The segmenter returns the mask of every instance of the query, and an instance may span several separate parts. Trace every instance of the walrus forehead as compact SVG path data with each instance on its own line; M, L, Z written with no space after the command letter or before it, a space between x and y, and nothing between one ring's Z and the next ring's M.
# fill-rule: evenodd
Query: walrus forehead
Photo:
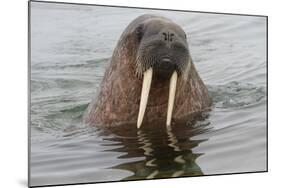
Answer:
M180 36L184 37L185 33L185 32L179 25L168 19L167 19L160 17L158 18L153 18L146 20L143 22L144 28L146 32L146 33L153 34L157 34L161 31L165 30L169 30L174 32Z

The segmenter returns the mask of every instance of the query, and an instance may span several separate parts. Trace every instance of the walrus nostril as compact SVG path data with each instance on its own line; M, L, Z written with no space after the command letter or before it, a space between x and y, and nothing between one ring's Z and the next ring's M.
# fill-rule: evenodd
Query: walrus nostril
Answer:
M163 37L164 41L172 42L174 39L175 34L173 33L168 32L164 32L161 34L165 37L164 38Z
M173 41L174 37L173 39L174 35L175 34L171 33L169 39L171 41Z
M167 41L168 39L168 33L164 32L162 34L164 37L164 41Z

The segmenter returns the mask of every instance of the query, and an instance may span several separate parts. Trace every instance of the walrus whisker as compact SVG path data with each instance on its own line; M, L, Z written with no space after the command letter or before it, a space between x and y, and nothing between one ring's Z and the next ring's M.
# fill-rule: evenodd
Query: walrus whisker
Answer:
M157 58L153 56L142 55L147 53L145 52L141 52L143 53L138 54L136 58L136 63L135 67L136 65L135 73L139 79L140 78L141 78L144 72L150 68L151 66L152 68L154 64L158 62ZM145 51L143 48L142 51Z
M137 124L137 128L141 128L140 127L142 123L146 107L148 99L148 97L151 85L153 70L154 69L150 68L148 70L144 72L143 78L143 82L141 94L140 104L138 117Z

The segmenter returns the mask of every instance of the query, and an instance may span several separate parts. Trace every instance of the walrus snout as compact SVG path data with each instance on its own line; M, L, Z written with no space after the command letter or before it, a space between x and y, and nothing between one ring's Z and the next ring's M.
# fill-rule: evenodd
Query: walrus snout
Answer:
M138 47L136 55L136 74L138 77L142 77L144 72L151 67L155 70L159 78L164 78L171 75L175 69L180 76L184 72L187 66L188 59L190 58L187 41L182 37L186 34L183 32L177 33L175 29L174 30L170 29L160 28L164 26L159 26L159 31L157 32L153 29L154 34L152 34L148 31L146 31L150 34L143 34L146 38L141 40ZM149 28L145 29L149 31ZM149 37L146 36L149 35Z

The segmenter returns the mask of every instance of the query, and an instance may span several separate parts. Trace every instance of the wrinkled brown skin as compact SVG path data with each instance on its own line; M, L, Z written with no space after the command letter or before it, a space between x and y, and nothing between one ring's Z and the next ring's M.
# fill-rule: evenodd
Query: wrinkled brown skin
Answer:
M138 115L140 100L142 85L142 78L138 78L135 73L135 57L138 46L135 30L138 24L155 17L152 15L145 15L137 18L127 27L119 40L112 57L111 62L105 73L104 77L101 84L100 92L97 97L91 102L85 115L84 122L91 125L100 126L116 126L126 124L136 124ZM180 75L177 84L175 102L172 117L172 122L185 120L185 118L195 113L202 112L208 110L211 104L211 100L208 94L208 90L199 76L192 62L187 80L184 80ZM169 79L165 80L159 80L153 76L147 106L142 124L148 124L152 122L165 122L167 114L167 107L169 91ZM159 17L163 19L167 18Z

